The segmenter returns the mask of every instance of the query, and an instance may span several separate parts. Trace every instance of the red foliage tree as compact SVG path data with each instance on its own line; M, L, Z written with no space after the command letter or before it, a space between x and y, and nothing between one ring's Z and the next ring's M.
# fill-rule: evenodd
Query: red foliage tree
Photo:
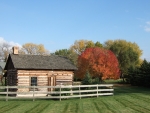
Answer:
M83 79L85 74L86 74L87 70L89 72L92 77L97 77L103 80L108 78L112 78L115 79L119 78L120 74L119 69L119 64L117 59L115 55L110 50L106 50L102 48L96 47L92 48L88 48L83 52L82 53L78 58L78 71L76 72L76 76L81 79Z

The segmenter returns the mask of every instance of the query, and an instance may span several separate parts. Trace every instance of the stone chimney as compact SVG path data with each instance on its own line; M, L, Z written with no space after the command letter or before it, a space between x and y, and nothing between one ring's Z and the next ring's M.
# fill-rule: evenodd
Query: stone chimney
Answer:
M18 54L19 48L20 47L15 46L11 49L13 49L13 54Z

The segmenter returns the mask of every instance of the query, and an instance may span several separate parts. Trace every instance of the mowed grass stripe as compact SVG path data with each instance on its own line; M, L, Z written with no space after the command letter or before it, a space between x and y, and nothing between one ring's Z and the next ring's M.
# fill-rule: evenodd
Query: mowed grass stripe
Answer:
M97 101L97 103L95 100L94 104L96 108L99 113L113 113L108 109L107 108L102 102Z
M85 98L83 102L82 101L83 107L83 112L86 113L99 113L99 112L96 107L94 103L94 101L96 99L98 98L93 98L95 99L94 100L91 98L92 99L88 99L87 102ZM80 111L80 113L81 113L81 112Z
M119 88L115 88L115 95L113 96L99 96L98 98L94 97L90 98L74 99L69 99L60 101L58 100L37 100L33 102L34 101L24 100L11 100L7 102L3 101L0 101L0 112L7 113L53 113L150 113L150 109L149 105L150 101L150 96L147 94L150 94L150 90L146 88L134 87L117 87Z
M134 113L132 112L134 111L128 108L123 104L116 100L115 97L113 98L105 99L102 101L106 104L104 105L107 105L107 108L111 110L111 112L118 113L128 113L126 112L130 113ZM110 108L108 108L108 107L109 107ZM116 108L117 108L117 109L116 110Z
M111 113L116 113L117 111L118 110L114 108L112 104L108 103L110 100L108 99L103 99L101 100L102 102L110 112ZM113 101L114 103L114 100ZM118 107L117 106L117 108L118 108Z
M79 111L79 103L75 102L77 101L73 102L74 101L70 102L69 102L63 111L63 113L78 113Z
M128 96L132 96L130 97L135 98L141 101L141 100L145 102L150 103L150 96L148 97L145 96L147 95L139 94L131 94Z
M27 101L23 101L19 102L14 102L19 104L20 105L16 108L12 109L6 112L9 113L24 113L28 111L30 109L35 107L38 103L37 102ZM15 104L13 102L10 103Z
M143 98L140 98L140 99L135 96L128 95L124 98L122 99L126 101L127 101L131 103L132 103L132 105L138 106L145 109L146 110L150 111L149 102L144 101Z
M63 113L66 113L68 110L69 104L68 102L65 106L64 111L63 109Z
M66 102L60 101L62 102L56 101L50 101L46 103L50 104L46 107L48 108L46 108L40 113L63 113L63 111L65 108L65 106ZM68 102L67 101L67 103L68 103Z
M149 113L150 111L150 110L146 108L143 106L137 105L141 102L136 103L138 104L132 103L132 102L125 99L127 97L120 99L118 99L119 102L123 104L127 107L129 107L135 111L136 112L145 113ZM133 100L134 100L134 99L133 98Z
M5 106L0 109L0 113L4 113L17 107L18 106L20 105L18 104L8 104L10 105Z
M43 104L38 104L34 107L30 109L27 111L25 112L28 113L41 113L48 105L48 103L41 103Z

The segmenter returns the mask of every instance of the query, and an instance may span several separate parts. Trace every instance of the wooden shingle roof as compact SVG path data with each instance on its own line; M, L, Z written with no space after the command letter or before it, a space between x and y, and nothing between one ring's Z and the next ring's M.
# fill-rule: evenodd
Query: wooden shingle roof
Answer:
M43 70L47 69L56 70L77 70L76 66L73 65L70 60L65 57L54 55L47 56L39 55L25 55L17 54L19 55L10 54L8 58L8 60L6 64L5 69L6 70L8 69L9 61L12 61L12 63L15 69L38 69L42 70L43 68Z

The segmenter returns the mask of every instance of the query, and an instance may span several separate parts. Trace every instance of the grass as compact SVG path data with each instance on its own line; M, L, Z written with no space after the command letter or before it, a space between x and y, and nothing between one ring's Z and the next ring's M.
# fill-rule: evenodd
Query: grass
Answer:
M150 113L150 109L149 105L150 101L150 89L146 88L138 87L126 87L120 86L122 87L115 87L115 89L114 96L101 96L97 98L96 97L86 98L78 99L80 98L64 100L60 101L56 100L35 100L34 102L31 100L10 100L7 102L3 100L0 100L0 113Z

